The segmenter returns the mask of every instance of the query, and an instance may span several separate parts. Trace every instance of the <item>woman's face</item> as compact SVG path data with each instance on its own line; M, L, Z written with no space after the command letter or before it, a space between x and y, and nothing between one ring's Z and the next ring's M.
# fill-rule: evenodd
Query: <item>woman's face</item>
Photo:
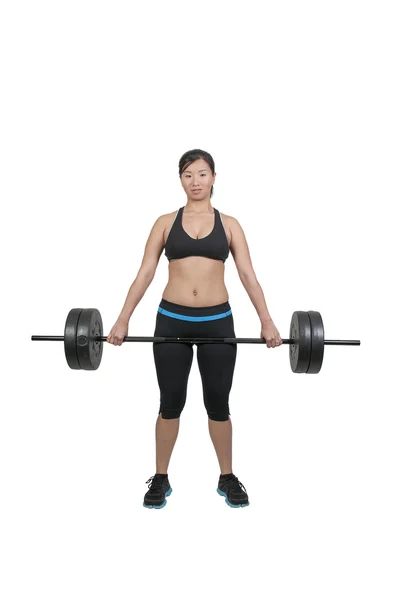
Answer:
M205 199L210 197L211 188L215 181L216 172L213 177L209 164L203 159L198 159L190 164L183 172L181 175L181 182L185 192L190 200ZM199 190L196 193L195 190Z

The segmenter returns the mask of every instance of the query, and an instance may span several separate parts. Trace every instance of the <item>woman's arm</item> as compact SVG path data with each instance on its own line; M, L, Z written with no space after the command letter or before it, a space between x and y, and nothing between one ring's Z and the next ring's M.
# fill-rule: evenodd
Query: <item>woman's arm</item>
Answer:
M234 259L240 279L248 294L257 312L262 325L272 321L265 300L262 288L257 280L252 264L249 250L245 235L241 226L235 217L229 217L230 230L232 237L230 247L231 253Z
M118 319L128 322L133 312L140 301L144 295L151 282L152 282L153 276L148 275L140 271L139 272L136 278L130 287L129 291L126 298L124 305Z
M269 314L262 288L257 280L254 275L254 279L241 279L242 283L246 290L257 312L260 319L262 325L264 325L268 322L272 321L270 314Z
M145 246L142 262L136 278L130 288L123 307L120 314L119 319L128 322L133 312L145 293L153 279L157 268L158 263L164 247L164 231L166 224L167 215L162 215L157 219L152 228Z

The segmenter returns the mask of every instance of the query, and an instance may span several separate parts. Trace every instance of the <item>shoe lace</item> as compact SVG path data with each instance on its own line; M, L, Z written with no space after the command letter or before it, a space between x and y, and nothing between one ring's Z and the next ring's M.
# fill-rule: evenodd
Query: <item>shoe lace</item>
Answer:
M243 489L246 494L248 492L247 491L244 485L238 480L237 476L233 475L228 476L230 477L225 478L225 483L227 483L229 488L242 489Z
M147 482L146 480L146 484L151 484L147 487L151 488L151 491L155 491L163 489L162 488L162 478L155 475L154 474Z

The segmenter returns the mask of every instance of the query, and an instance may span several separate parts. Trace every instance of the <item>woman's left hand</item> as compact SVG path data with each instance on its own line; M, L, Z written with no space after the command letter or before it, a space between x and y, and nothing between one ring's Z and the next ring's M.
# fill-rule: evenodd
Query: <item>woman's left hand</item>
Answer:
M265 339L267 343L268 348L272 347L273 348L283 344L281 337L272 320L270 320L263 324L262 325L260 337Z

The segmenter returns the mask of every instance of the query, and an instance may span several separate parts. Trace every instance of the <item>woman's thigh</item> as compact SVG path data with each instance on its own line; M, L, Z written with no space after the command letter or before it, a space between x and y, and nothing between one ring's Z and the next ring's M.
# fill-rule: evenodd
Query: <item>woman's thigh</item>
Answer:
M193 360L193 343L167 342L153 342L153 352L159 388L161 393L159 414L161 411L163 418L178 418L185 404L186 399L188 379ZM192 337L192 331L185 321L173 318L159 312L156 318L155 337Z
M228 420L229 410L229 395L232 385L237 355L237 344L220 342L222 343L197 343L197 359L202 381L204 403L208 414L209 418L220 421ZM232 314L223 318L196 324L195 337L209 337L222 338L235 337L234 323Z

